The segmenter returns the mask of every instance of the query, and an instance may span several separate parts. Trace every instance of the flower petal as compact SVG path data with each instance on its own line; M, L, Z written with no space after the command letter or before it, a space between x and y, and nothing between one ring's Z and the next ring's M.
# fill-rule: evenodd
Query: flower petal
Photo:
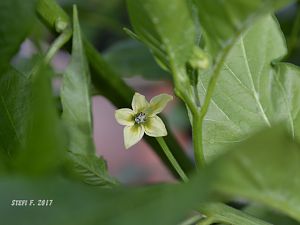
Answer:
M138 94L140 93L135 93L134 97L133 95L132 104L132 108L135 113L137 113L141 112L147 108L148 106L149 108L149 104L144 95Z
M166 94L161 94L152 98L150 102L150 105L148 113L149 116L158 114L159 113L164 109L168 102L172 100L173 98L173 96Z
M155 137L165 136L167 135L167 131L165 126L163 122L158 116L153 116L155 117L148 117L146 123L143 124L145 131L146 134L150 136Z
M134 125L132 126L128 126L124 128L124 144L126 149L130 148L132 146L141 140L144 134L144 127L139 125Z
M122 125L129 126L135 125L134 124L134 114L133 110L126 108L121 108L123 109L119 109L115 111L115 117L118 123Z

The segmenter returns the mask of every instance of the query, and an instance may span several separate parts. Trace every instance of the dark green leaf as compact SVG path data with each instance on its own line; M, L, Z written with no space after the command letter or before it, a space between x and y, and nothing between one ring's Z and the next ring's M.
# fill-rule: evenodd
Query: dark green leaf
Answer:
M52 76L52 72L41 63L36 66L31 74L30 74L31 88L28 88L30 92L30 101L28 106L28 110L27 114L22 111L17 111L17 113L22 113L22 117L26 122L24 137L24 144L19 146L19 151L15 163L16 168L23 173L34 174L43 174L50 171L56 170L58 166L62 164L66 153L64 146L65 137L59 120L54 101L50 79Z
M83 47L80 28L76 9L74 6L73 19L73 41L71 61L63 77L63 82L61 95L63 110L62 118L66 125L69 137L69 141L68 150L73 153L71 158L75 165L75 170L77 167L77 172L84 176L88 176L83 180L87 179L95 185L111 185L107 182L113 181L113 179L109 177L106 167L100 165L105 165L104 159L100 158L95 161L95 148L93 140L92 118L90 88L90 74ZM91 174L95 175L94 179L91 178ZM100 166L95 166L98 162Z
M176 185L163 185L144 188L135 188L93 189L89 187L67 182L60 182L56 180L50 180L46 182L32 182L19 179L0 179L0 207L1 221L7 225L19 225L21 220L26 225L40 225L41 223L45 225L59 224L68 225L95 225L99 224L112 225L136 225L140 224L147 225L171 225L179 223L187 214L190 208L195 206L196 200L193 192L184 191L182 186ZM53 200L52 206L37 207L37 205L30 207L14 207L10 206L12 199L23 199L26 195L26 199L34 199L36 204L38 199L49 199ZM202 182L202 192L197 194L197 201L202 202L207 194L206 182Z
M276 225L276 224L289 225L299 225L299 223L283 214L278 212L279 211L272 210L261 205L256 204L252 204L252 205L246 207L243 211L251 215L269 222Z
M13 69L10 69L4 74L0 77L0 148L3 154L6 158L11 159L15 153L17 149L24 140L24 130L27 119L26 116L29 102L30 90L31 86L27 78L22 74Z
M108 63L114 67L118 73L125 77L140 76L144 78L152 80L153 79L170 79L170 76L166 72L159 68L159 67L155 62L149 51L145 46L138 42L133 40L126 40L117 43L111 47L105 52L104 56Z
M18 50L20 45L25 38L33 24L35 14L34 12L35 0L29 0L25 1L21 0L0 0L0 22L1 20L0 29L0 75L2 75L3 71L8 68L10 60L15 54Z

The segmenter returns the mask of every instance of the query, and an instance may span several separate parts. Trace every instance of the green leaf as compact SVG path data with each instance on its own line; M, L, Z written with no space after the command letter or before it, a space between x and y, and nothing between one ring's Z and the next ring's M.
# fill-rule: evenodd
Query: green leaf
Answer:
M0 77L0 149L5 157L10 160L16 152L16 150L24 140L24 130L27 119L26 118L28 107L29 101L30 87L30 83L26 77L12 68Z
M200 24L203 29L206 45L209 51L213 56L217 56L224 49L232 45L240 34L251 25L260 17L278 9L293 1L290 0L251 0L253 1L236 0L228 2L220 0L215 1L212 5L210 0L194 0L198 10Z
M273 224L293 225L298 225L300 224L296 221L277 211L273 210L270 209L258 204L251 204L251 205L246 207L243 211L251 215L269 222Z
M26 122L25 127L17 127L17 129L24 129L24 140L22 144L18 146L19 150L14 160L15 167L22 173L35 175L39 175L56 170L63 162L66 152L64 149L65 139L55 106L50 79L53 73L41 62L34 69L30 76L30 86L26 87L30 92L30 101L28 105L28 109L24 114L24 111L18 111L17 107L15 113L20 113L22 117ZM25 103L27 103L28 99L25 99Z
M105 161L102 157L98 157L95 155L90 155L78 154L70 152L70 156L72 160L73 165L78 174L85 183L96 186L110 187L118 184L118 182L107 174L107 166Z
M147 79L151 80L166 79L170 79L170 76L166 72L159 68L159 67L154 61L152 56L146 47L140 43L134 40L124 40L126 41L121 41L117 43L104 52L104 56L108 63L114 67L118 73L125 77L140 76Z
M93 143L91 103L90 94L90 76L88 67L85 56L84 50L82 44L81 33L78 21L77 11L74 11L73 32L73 43L71 60L63 76L63 81L61 95L63 110L62 117L67 127L70 138L69 150L75 153L88 154L94 153L94 143Z
M113 225L136 225L140 224L147 225L167 225L176 224L182 220L187 214L196 201L195 197L193 192L184 192L181 185L163 185L139 188L129 188L97 189L69 182L53 180L39 181L40 182L1 177L0 182L0 200L1 221L7 225L18 225L22 220L24 224L37 225L42 223L45 225L60 224L67 225L94 225L98 224ZM27 199L35 200L36 205L31 207L14 207L10 206L13 199L23 199L25 195ZM204 181L203 184L202 192L197 194L197 201L201 202L206 199L207 191ZM48 199L53 200L52 206L37 207L38 199Z
M292 135L299 136L299 118L298 113L300 109L298 101L300 97L298 89L300 82L300 75L298 69L287 64L279 63L277 71L272 67L271 62L283 56L286 52L285 43L277 23L272 17L268 16L261 19L237 41L222 66L221 73L213 94L208 112L205 118L203 128L203 136L204 152L206 160L211 161L217 155L221 153L224 149L237 143L245 139L258 130L264 127L269 127L280 121L285 121ZM210 77L207 73L199 78L198 88L201 100L205 97ZM259 36L259 44L257 41Z
M114 180L108 176L106 167L100 166L106 164L102 158L95 160L95 148L93 140L92 115L91 108L90 83L90 74L83 47L80 28L76 9L74 6L73 19L73 41L71 61L63 77L63 81L61 95L63 110L62 118L66 125L69 137L69 142L68 149L71 153L71 159L73 160L75 168L82 168L76 171L82 175L82 176L87 175L86 179L92 180L90 174L95 174L93 181L94 184L105 185L103 184L111 185L106 182ZM99 166L95 166L95 163L99 163ZM90 162L86 160L90 158Z
M185 0L167 0L163 1L159 0L127 0L128 10L132 25L139 39L147 45L151 50L161 66L164 68L169 68L173 73L175 68L179 69L184 67L190 56L195 42L195 29L192 17L190 14L188 5Z
M201 206L200 207L200 211L208 218L204 220L209 220L213 222L213 223L222 222L228 224L239 225L243 224L244 225L272 225L269 223L261 220L252 216L241 211L220 203L208 203Z
M300 151L299 147L282 127L264 130L245 142L241 143L232 150L208 166L187 184L175 184L136 188L121 187L112 189L95 189L75 183L57 180L33 181L16 178L0 178L0 203L1 219L8 225L18 224L25 216L27 223L32 225L39 224L43 221L44 225L53 224L91 225L102 223L109 225L127 224L133 225L137 224L150 225L155 224L160 225L177 224L193 210L198 209L207 216L215 218L216 222L227 222L238 225L243 224L264 224L263 222L232 208L219 204L204 203L210 200L236 198L245 198L252 201L257 201L287 214L299 220L300 210L300 197L298 193L300 183L296 173L299 169ZM32 200L45 199L53 199L53 204L46 209L41 207L7 207L13 199L22 199L22 196Z
M0 0L0 22L1 20L0 30L0 75L2 75L3 71L8 69L11 58L15 55L18 50L20 45L26 37L30 30L33 24L35 15L34 12L35 0L30 0L26 1L20 0Z
M213 184L215 191L228 199L244 198L251 201L257 202L277 210L285 214L290 216L300 222L300 197L299 193L300 185L300 180L298 174L300 167L300 145L293 140L288 133L281 127L277 127L272 129L263 130L250 139L239 144L226 154L213 162L208 170L215 170L215 174L211 174L215 179Z

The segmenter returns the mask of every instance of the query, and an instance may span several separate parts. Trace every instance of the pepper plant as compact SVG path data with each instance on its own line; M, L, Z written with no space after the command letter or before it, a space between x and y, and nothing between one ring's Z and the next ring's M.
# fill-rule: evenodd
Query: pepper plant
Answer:
M79 20L80 12L74 4L72 15L68 15L55 0L0 0L0 171L0 212L2 224L48 224L77 225L86 224L125 225L129 224L158 225L189 225L230 224L237 225L300 224L300 112L300 71L297 66L286 62L297 42L300 13L296 19L288 46L274 13L294 2L290 0L214 0L126 0L131 26L124 29L128 36L148 48L157 64L172 81L175 95L184 103L189 118L192 134L194 158L189 158L173 134L163 116L157 116L174 96L162 93L148 102L142 93L138 93L125 82L119 74L120 68L116 67L100 54L82 33ZM103 96L116 107L115 121L124 126L124 149L129 148L143 138L177 179L176 183L134 187L128 187L110 175L104 158L96 155L93 134L92 96L94 92ZM40 54L22 66L17 66L15 56L23 41L30 36L32 25L37 23L47 28L55 37L47 50L40 48ZM55 95L51 84L56 77L50 62L60 50L67 50L71 56L70 62L60 78L62 88ZM25 205L16 207L11 202L16 199L31 200L52 199L52 205L42 207Z

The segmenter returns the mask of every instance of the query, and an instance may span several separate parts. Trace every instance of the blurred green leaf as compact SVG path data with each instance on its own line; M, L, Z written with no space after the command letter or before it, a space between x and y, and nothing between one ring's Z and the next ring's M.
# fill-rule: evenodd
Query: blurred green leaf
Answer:
M145 46L138 42L134 40L124 40L126 41L121 41L117 43L104 52L104 56L108 63L115 68L118 73L125 77L140 76L144 78L152 80L153 79L170 79L171 77L156 64L152 56L149 51Z
M286 52L285 43L278 25L274 19L269 16L261 19L249 30L244 34L234 46L223 64L219 79L214 91L209 110L205 117L203 137L205 158L209 161L216 155L221 153L226 147L233 145L245 139L254 132L264 127L271 126L279 121L285 121L292 135L299 136L299 102L300 94L299 90L300 80L300 75L298 69L287 64L280 63L276 71L271 64L272 60L282 57ZM207 73L200 76L198 87L201 100L205 96L210 77ZM256 43L259 36L260 42Z
M260 202L267 206L274 208L300 221L300 214L300 197L298 193L300 186L300 181L297 177L297 172L300 168L300 151L299 147L282 127L277 127L272 129L264 130L248 140L240 144L226 154L209 165L187 184L180 184L162 185L143 188L117 188L105 190L101 189L93 189L89 187L63 181L54 180L42 181L33 181L9 178L0 178L0 203L1 219L8 225L19 224L20 220L27 224L56 224L89 225L102 223L108 225L129 225L142 224L146 225L159 224L165 225L178 223L193 210L198 209L207 216L216 218L216 222L229 222L235 224L259 224L264 222L246 215L239 211L220 204L214 205L205 202L214 199L245 198L252 201ZM53 199L53 205L48 207L13 207L9 205L13 199L24 199L24 195L28 199Z
M69 142L68 149L71 153L71 158L78 173L82 176L88 176L84 180L97 185L110 185L115 183L108 173L105 164L104 159L100 158L95 161L95 148L93 140L92 118L90 88L90 75L83 46L77 12L76 8L74 6L73 19L73 41L71 61L63 77L63 81L61 95L63 110L62 118L67 127L69 138ZM94 179L91 178L91 174L95 175ZM95 163L99 163L99 166L95 166Z
M0 148L2 152L4 157L8 160L12 159L17 149L24 140L24 134L25 124L28 122L26 117L28 108L30 93L30 88L31 88L29 80L22 74L12 68L0 77L0 131Z
M280 126L275 128L261 131L248 140L235 146L232 150L212 163L211 168L215 168L216 173L213 175L215 179L213 185L215 191L227 199L244 198L251 201L257 202L277 210L295 219L300 222L300 197L299 193L300 185L300 180L298 174L300 167L300 145L293 140L288 133Z
M273 224L292 225L299 225L300 223L290 218L283 214L278 212L279 211L272 210L261 205L257 204L251 204L251 205L246 207L243 211L251 215L269 222Z
M56 109L52 92L51 81L52 71L47 68L41 61L33 70L29 77L31 86L31 88L27 87L30 92L30 101L28 105L28 111L24 113L24 111L17 111L26 122L24 134L24 143L19 146L18 154L15 158L14 162L15 166L21 173L39 175L54 171L63 163L66 152L64 149L65 139ZM25 99L25 103L29 100ZM21 127L17 129L23 129Z
M218 55L222 50L229 47L234 43L236 39L245 29L253 24L255 20L266 14L276 10L294 1L291 0L251 0L253 1L236 0L228 2L220 0L215 1L212 5L210 0L194 0L195 4L197 5L199 18L200 23L204 31L205 42L210 53L214 56Z
M127 0L128 10L132 25L139 39L147 45L151 50L161 66L166 69L168 68L172 70L176 68L181 69L184 67L190 56L195 42L195 29L193 20L190 14L188 5L185 0L167 0L163 1L159 0Z
M39 224L50 225L54 224L73 225L94 225L98 224L113 225L135 225L139 224L148 225L167 225L176 224L182 220L195 203L195 197L193 192L184 192L181 185L162 185L143 188L134 188L94 189L65 181L61 182L55 180L43 182L32 182L19 179L4 179L2 178L0 182L0 208L1 220L7 225L19 225L21 220L26 225L35 225ZM53 199L52 206L44 207L33 206L31 207L14 207L10 206L12 199L24 199L25 195L27 199ZM207 191L204 181L201 193L197 193L197 201L202 201L206 199Z
M30 0L26 1L20 0L0 0L0 19L1 23L0 28L0 75L9 67L9 63L12 57L16 54L18 50L20 45L26 37L30 30L33 24L35 15L34 10L36 0Z

